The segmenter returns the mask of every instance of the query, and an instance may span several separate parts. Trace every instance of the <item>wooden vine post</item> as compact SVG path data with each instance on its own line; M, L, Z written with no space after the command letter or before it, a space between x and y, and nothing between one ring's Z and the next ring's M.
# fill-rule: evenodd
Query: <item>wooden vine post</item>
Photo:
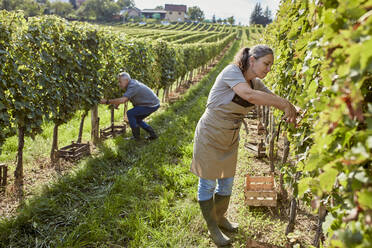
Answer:
M262 106L262 123L265 128L266 126L266 121L267 123L266 116L267 118L266 113L266 106Z
M288 156L289 154L290 142L289 142L287 137L285 133L284 138L284 148L283 155L281 163L283 166L286 162L287 163ZM280 192L283 199L287 199L288 195L288 194L284 187L284 180L283 175L284 174L280 173Z
M267 134L268 127L269 123L270 107L268 106L266 106L264 107L265 111L265 123L264 121L266 133Z
M327 212L326 208L323 203L321 203L318 210L318 218L317 229L313 242L313 246L318 247L320 246L320 242L321 238L323 235L322 225L325 220L325 219Z
M290 210L289 223L288 223L285 234L287 235L288 234L292 232L293 232L295 223L295 221L297 213L297 200L295 196L294 195L291 201L290 208ZM296 172L295 176L294 181L297 182L300 176L300 172ZM295 190L296 192L296 187Z
M297 203L296 198L294 198L291 200L290 207L289 222L286 228L286 230L285 234L287 235L292 232L293 232L295 223L296 216L297 210L296 212L297 207Z
M52 166L55 167L57 164L57 170L61 169L59 167L57 151L58 151L58 131L59 125L57 124L54 125L53 134L53 138L51 151L50 156Z
M193 71L192 69L189 73L189 81L192 81L193 77Z
M83 128L85 119L88 113L89 112L85 111L84 112L82 115L81 121L80 123L79 132L78 136L77 143L81 143L82 141Z
M169 86L167 86L166 91L166 100L168 103L169 99L169 94L171 90L171 85Z
M0 187L4 189L7 184L7 166L3 163L1 163L0 166Z
M126 123L128 122L127 114L128 108L128 103L127 101L124 105L124 108L123 113L124 111L123 116L123 122ZM157 94L158 96L158 93Z
M260 121L262 116L261 107L260 105L256 105L256 109L257 117L258 121Z
M161 102L165 102L166 94L166 88L162 88L163 92L163 93L162 97Z
M246 132L246 134L249 134L249 130L248 125L244 119L243 118L242 122L244 126L244 128Z
M18 130L18 146L17 159L17 163L16 168L14 173L15 183L16 194L19 199L23 198L23 176L24 178L23 171L23 158L24 138L24 127L19 125Z
M115 131L114 124L114 118L115 120L114 115L114 111L115 111L113 107L112 106L110 110L111 116L111 132L113 133L113 137L115 135L114 132Z
M97 145L99 142L99 124L98 109L98 105L95 105L91 110L91 137L93 145Z
M276 136L278 135L276 131L275 130L275 126L273 114L271 114L270 117L270 123L271 121L270 130L271 128L270 137L269 151L270 167L270 172L272 172L272 174L275 170L274 159L274 145Z
M290 141L289 143L286 133L284 136L284 148L283 155L281 163L284 164L286 163L288 158L290 147Z

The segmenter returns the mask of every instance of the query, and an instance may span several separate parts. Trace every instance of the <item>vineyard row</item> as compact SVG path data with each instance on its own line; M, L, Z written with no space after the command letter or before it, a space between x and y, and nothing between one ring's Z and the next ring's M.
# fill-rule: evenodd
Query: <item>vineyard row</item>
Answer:
M372 150L372 2L364 0L347 1L335 0L311 1L296 1L282 1L275 22L266 30L265 39L275 50L275 58L278 58L267 80L278 94L286 97L303 110L297 126L286 126L295 164L286 163L279 166L294 197L300 199L318 211L325 237L325 246L340 247L372 247L372 176L371 172Z
M24 136L34 136L42 131L41 127L43 121L50 121L54 123L57 130L60 125L68 122L78 110L88 110L97 104L102 97L109 98L117 97L121 94L117 89L117 76L119 72L125 70L134 77L156 90L169 88L179 78L183 78L189 72L208 63L241 33L230 33L218 42L186 44L180 45L169 43L161 40L143 39L129 39L123 34L88 24L78 23L69 23L62 19L51 16L34 17L26 19L19 13L11 13L1 10L0 15L0 122L0 148L7 137L18 133L19 141L17 167L15 174L16 184L21 185L22 175L22 155Z

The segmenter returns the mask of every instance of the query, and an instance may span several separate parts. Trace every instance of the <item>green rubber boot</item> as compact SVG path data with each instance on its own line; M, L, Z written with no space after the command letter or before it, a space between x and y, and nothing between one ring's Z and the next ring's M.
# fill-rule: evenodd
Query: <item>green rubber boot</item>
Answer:
M230 195L228 196L223 196L216 194L215 193L214 198L214 202L216 210L217 222L218 226L228 231L232 232L236 232L238 229L238 224L233 222L228 221L226 217L225 216L225 212L226 214L228 208L230 199Z
M202 213L205 220L212 239L214 243L218 246L225 246L230 244L231 240L224 234L222 232L219 228L216 221L216 215L214 205L214 201L212 197L210 200L203 201L199 201L200 208Z

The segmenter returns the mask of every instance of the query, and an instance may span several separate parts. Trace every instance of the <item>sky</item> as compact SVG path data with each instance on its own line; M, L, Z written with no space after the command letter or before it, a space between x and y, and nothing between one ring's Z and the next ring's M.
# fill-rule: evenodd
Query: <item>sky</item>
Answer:
M155 0L134 0L136 7L140 9L153 9L157 6L163 6L163 8L165 4L182 4L188 7L198 6L204 13L206 19L211 19L214 14L217 18L215 19L222 18L224 19L229 17L234 16L235 20L235 24L248 25L250 17L256 3L259 2L264 11L268 6L272 13L272 18L274 18L279 6L280 0L198 0Z

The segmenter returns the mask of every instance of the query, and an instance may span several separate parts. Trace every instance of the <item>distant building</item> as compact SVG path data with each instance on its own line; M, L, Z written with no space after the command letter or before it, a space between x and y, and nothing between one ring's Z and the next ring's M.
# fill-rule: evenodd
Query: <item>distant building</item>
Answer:
M156 18L162 20L166 18L167 11L163 10L155 9L144 9L141 11L141 15L142 15L146 18Z
M169 4L165 4L165 8L164 9L166 12L165 20L166 19L172 22L184 22L185 20L186 13L187 9L187 6L185 5L179 5Z
M120 16L122 16L128 18L140 17L141 13L141 10L137 8L127 7L129 8L125 8L121 11L120 12Z

